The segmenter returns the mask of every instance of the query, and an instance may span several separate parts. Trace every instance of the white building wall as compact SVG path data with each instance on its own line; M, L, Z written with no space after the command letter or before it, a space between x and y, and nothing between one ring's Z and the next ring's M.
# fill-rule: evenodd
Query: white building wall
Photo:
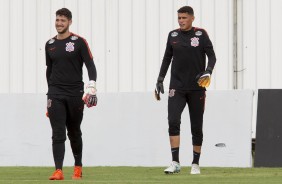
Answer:
M97 107L84 110L84 114L83 121L81 126L83 134L83 166L165 166L171 160L169 141L167 118L167 109L166 107L168 96L164 96L162 101L154 101L151 92L136 92L122 93L100 93L99 100L101 102ZM206 107L203 132L204 138L202 153L209 153L201 155L201 166L218 167L252 167L251 146L251 125L252 103L252 90L212 90L207 92ZM54 163L52 153L52 134L49 119L45 117L46 107L42 105L46 102L46 97L41 94L0 94L0 102L7 105L0 107L1 115L1 122L5 122L5 128L0 128L0 166L52 166ZM181 147L180 156L182 166L190 166L192 159L192 140L189 118L188 108L185 108L182 115L181 134L181 144L186 146ZM73 156L67 139L64 166L73 166Z
M257 111L256 107L257 101L257 89L262 89L266 88L273 89L282 88L282 84L280 81L282 77L281 69L282 65L281 59L282 37L279 36L282 31L282 27L280 19L282 15L281 9L282 7L282 0L238 0L238 74L238 89L253 89L255 93L254 94L253 123L252 137L256 137L256 119Z
M3 25L0 27L5 27L5 29L0 28L0 35L4 35L2 36L0 36L0 48L1 52L0 67L0 92L3 93L9 93L10 78L9 74L10 58L10 31L9 24L10 26L9 6L10 8L8 1L4 3L3 4L1 0L0 9L0 16L4 18L1 18L0 21L0 25Z
M233 89L233 0L217 0L86 0L82 1L74 0L0 0L0 12L2 29L0 29L1 38L0 83L0 93L45 93L47 89L45 74L45 62L44 45L49 38L57 34L54 27L55 11L63 6L69 8L73 14L73 23L71 30L87 39L93 53L98 72L98 91L103 92L138 92L153 91L161 63L165 47L168 32L178 27L177 22L177 9L184 5L191 5L195 11L195 18L194 26L206 28L214 45L218 61L217 62L210 89ZM282 1L278 0L238 0L238 72L238 89L282 88L282 83L279 82L282 77L280 55L282 37L278 36L282 30L282 26L278 23L281 16ZM168 71L165 83L167 89L170 75ZM87 83L88 76L84 68L84 78Z
M176 11L182 6L189 5L194 8L195 16L194 26L205 28L213 42L217 58L217 61L210 88L220 90L233 89L233 0L82 0L0 0L0 26L0 51L1 55L0 64L0 93L16 94L29 93L44 94L47 90L45 75L45 58L44 47L47 40L56 35L54 24L56 10L63 7L69 8L73 14L73 23L71 27L71 31L80 35L87 39L93 53L95 62L98 72L98 92L148 92L154 89L166 44L167 35L170 30L178 28ZM237 45L238 69L238 89L251 89L255 90L261 88L281 88L282 64L280 54L282 39L279 35L282 31L282 27L280 23L282 0L238 0L238 40ZM170 71L166 77L165 84L166 90L169 83ZM253 122L253 131L255 131L255 119L256 107L254 111ZM84 78L86 83L88 79L87 72L84 68ZM256 95L253 102L256 103Z
M241 63L239 70L243 70L238 73L240 79L239 88L242 89L282 88L282 84L280 81L282 77L281 69L282 65L280 52L282 48L281 44L282 40L282 36L279 36L282 31L282 26L279 22L282 15L281 9L282 7L282 1L278 0L249 0L247 1L239 0L241 16L239 28L239 49L238 55L241 57L239 61Z
M78 34L87 39L93 53L98 73L97 83L99 92L144 92L153 90L156 82L165 48L167 36L170 30L178 28L177 19L177 11L181 6L188 5L193 6L196 18L193 26L206 28L214 45L218 60L213 77L210 89L233 89L233 47L232 0L85 0L81 1L75 0L0 0L1 27L0 32L1 36L0 85L0 93L46 93L47 87L45 76L45 56L44 49L46 41L57 34L54 25L56 10L63 7L69 8L73 14L73 23L71 27L71 31ZM168 72L165 82L166 88L168 88L170 73ZM88 82L88 75L84 67L84 81ZM273 57L279 57L271 51L271 57L276 61ZM280 14L277 7L276 14Z

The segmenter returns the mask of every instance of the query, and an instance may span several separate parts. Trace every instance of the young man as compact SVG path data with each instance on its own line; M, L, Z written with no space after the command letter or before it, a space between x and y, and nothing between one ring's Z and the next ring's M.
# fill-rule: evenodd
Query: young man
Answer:
M52 176L49 177L50 180L63 180L64 176L62 170L65 151L66 129L67 130L75 162L74 165L74 171L72 179L82 179L82 135L80 126L83 118L84 102L89 107L96 106L97 102L96 91L96 69L91 52L85 39L70 32L69 27L72 23L72 14L67 8L62 8L57 11L56 14L55 26L58 33L56 36L47 41L45 48L47 69L46 72L48 87L47 113L49 117L52 129L52 141L53 155L56 169ZM86 66L88 71L89 82L84 93L84 84L82 80L82 74L83 62Z
M200 174L199 161L203 137L202 129L205 100L205 87L208 87L210 83L210 79L216 60L216 59L212 44L207 33L204 29L197 28L192 26L194 19L194 10L189 6L184 6L178 10L178 21L180 28L170 32L168 36L167 44L159 75L156 86L156 96L159 101L159 93L164 93L163 82L169 66L172 62L171 71L171 75L169 91L168 108L168 115L169 131L172 159L172 163L168 168L163 171L166 173L176 173L180 172L179 152L180 138L180 132L181 114L187 102L189 109L191 126L193 149L193 155L194 157L192 163L191 174ZM206 68L206 54L208 57L208 64Z

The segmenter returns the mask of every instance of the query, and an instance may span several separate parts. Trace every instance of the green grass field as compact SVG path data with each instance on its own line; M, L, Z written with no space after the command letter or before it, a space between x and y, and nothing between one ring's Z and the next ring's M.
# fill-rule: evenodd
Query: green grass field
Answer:
M49 183L100 183L107 184L105 183L115 184L150 183L185 184L226 184L242 184L240 183L249 184L259 184L282 183L282 168L209 168L211 167L201 168L201 175L190 175L187 171L191 169L187 167L182 167L181 173L172 175L166 175L162 172L164 168L156 167L83 167L83 180L77 181L71 181L72 167L65 167L64 170L65 181L49 181L48 178L53 171L53 167L0 167L0 183L16 183L14 184L31 183L33 184L38 183L42 184Z

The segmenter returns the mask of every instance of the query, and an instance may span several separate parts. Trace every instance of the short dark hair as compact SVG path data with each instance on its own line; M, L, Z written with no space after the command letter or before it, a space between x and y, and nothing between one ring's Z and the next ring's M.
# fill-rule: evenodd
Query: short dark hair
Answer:
M62 8L56 11L56 16L60 15L58 16L64 16L68 18L70 21L72 18L72 14L70 10L66 8Z
M188 6L184 6L182 7L176 12L181 13L186 13L190 15L194 15L194 12L192 7Z

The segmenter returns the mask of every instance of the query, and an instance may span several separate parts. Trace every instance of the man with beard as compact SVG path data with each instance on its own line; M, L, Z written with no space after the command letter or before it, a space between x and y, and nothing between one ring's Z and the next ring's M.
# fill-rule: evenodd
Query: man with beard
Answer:
M69 27L72 23L72 13L67 8L63 8L56 11L56 15L55 26L58 34L47 42L45 48L47 70L46 68L46 75L48 86L47 114L49 118L52 129L52 144L53 156L55 164L55 172L48 178L51 180L63 180L64 176L62 170L65 151L66 129L70 143L75 162L74 163L74 171L72 179L82 179L82 133L80 128L83 117L84 103L89 107L96 106L97 102L96 91L96 78L97 76L96 69L91 52L85 39L69 31ZM82 72L83 64L85 64L88 72L89 82L84 92L84 84L82 80Z
M157 100L160 100L160 93L164 93L163 82L170 64L172 64L171 69L171 75L169 91L168 108L168 114L169 134L172 158L172 162L169 167L163 171L168 174L180 172L179 150L180 142L180 134L181 114L187 102L189 109L192 137L193 151L193 158L191 170L190 174L200 174L199 162L203 138L203 134L202 130L203 124L203 118L205 102L205 90L209 85L212 72L216 62L216 59L212 44L207 33L204 29L193 27L192 24L194 20L194 12L191 6L184 6L178 10L178 21L180 28L172 31L168 34L167 44L156 86L156 96ZM208 63L206 67L206 55L208 58Z

